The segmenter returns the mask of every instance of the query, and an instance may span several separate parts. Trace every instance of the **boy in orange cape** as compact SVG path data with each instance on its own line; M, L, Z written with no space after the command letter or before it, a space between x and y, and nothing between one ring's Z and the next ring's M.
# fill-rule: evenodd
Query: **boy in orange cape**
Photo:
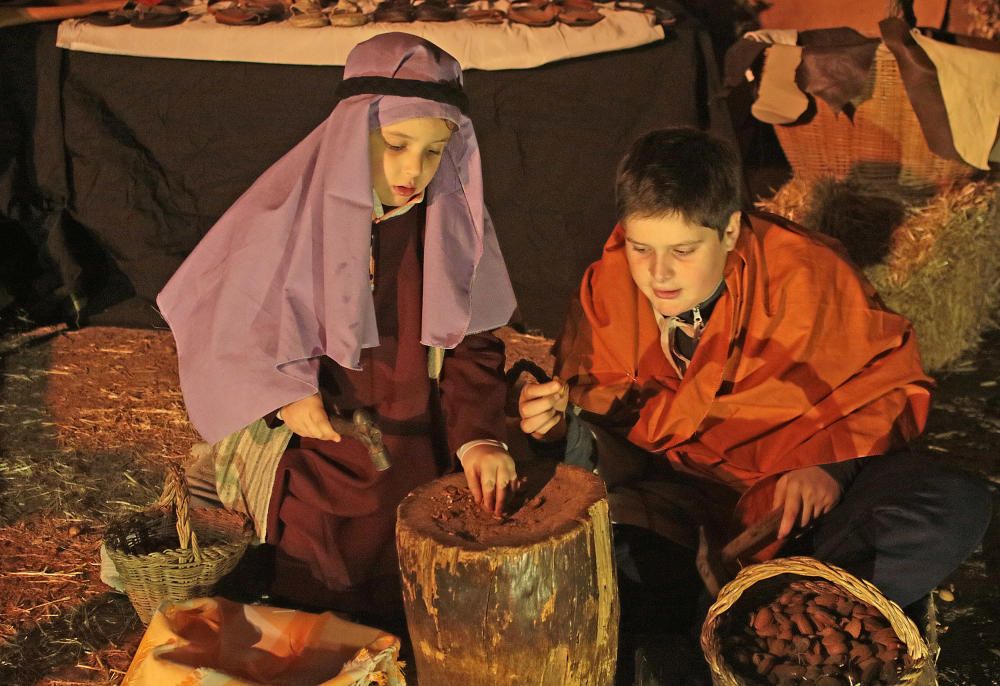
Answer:
M768 557L783 547L839 565L869 580L904 607L922 598L976 548L990 519L990 497L985 487L964 473L943 468L929 456L909 454L905 445L923 430L930 404L931 380L923 373L913 329L907 320L883 307L873 289L833 240L774 217L753 217L739 212L740 161L725 143L695 130L655 131L638 140L621 164L617 182L618 223L607 242L602 257L587 270L565 332L556 349L556 380L524 386L519 401L522 430L537 440L555 445L568 461L597 469L608 483L623 590L623 623L628 619L629 585L652 581L661 589L681 579L695 579L694 554L700 524L730 535L778 508L782 511L776 542L757 556Z

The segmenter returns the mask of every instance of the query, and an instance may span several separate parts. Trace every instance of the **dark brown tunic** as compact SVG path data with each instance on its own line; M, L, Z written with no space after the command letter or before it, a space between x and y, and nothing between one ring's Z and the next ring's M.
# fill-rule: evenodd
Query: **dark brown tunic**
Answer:
M400 605L394 533L397 506L410 490L437 477L442 457L449 463L456 449L467 441L482 438L504 439L504 350L502 341L491 333L472 334L445 356L440 385L448 455L435 458L431 405L432 385L427 372L427 350L421 343L423 205L373 227L376 237L376 285L374 297L380 340L379 346L362 351L360 371L348 370L323 357L318 381L326 409L348 415L355 407L369 408L381 429L393 465L385 472L376 472L363 445L348 437L338 443L305 438L291 444L280 460L269 509L268 542L277 547L273 593L282 598L308 605L351 612L387 612Z

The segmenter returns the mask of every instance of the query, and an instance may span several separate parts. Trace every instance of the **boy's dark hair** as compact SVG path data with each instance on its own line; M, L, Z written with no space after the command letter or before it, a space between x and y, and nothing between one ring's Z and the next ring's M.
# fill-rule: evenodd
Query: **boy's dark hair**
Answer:
M619 222L630 216L653 217L677 212L690 222L715 229L721 236L733 212L741 208L741 173L739 156L728 143L707 133L689 128L674 128L650 132L637 139L619 165L616 184L616 208Z

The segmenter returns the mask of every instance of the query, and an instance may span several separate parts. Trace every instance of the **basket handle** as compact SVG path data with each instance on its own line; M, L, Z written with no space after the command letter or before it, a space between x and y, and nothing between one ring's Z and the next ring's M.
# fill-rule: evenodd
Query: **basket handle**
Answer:
M175 514L176 526L180 547L183 551L190 549L195 561L200 563L201 555L196 533L191 529L189 513L190 496L183 470L178 464L170 463L165 479L163 493L159 501L160 504L171 506Z

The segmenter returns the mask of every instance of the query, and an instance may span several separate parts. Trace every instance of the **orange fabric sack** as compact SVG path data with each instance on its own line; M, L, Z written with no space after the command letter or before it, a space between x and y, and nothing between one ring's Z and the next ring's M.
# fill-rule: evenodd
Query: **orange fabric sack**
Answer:
M265 684L288 686L368 686L372 683L388 686L406 686L398 661L399 639L378 629L351 623L331 613L316 614L257 605L244 605L218 598L200 598L161 606L152 619L123 682L123 686L253 686Z

